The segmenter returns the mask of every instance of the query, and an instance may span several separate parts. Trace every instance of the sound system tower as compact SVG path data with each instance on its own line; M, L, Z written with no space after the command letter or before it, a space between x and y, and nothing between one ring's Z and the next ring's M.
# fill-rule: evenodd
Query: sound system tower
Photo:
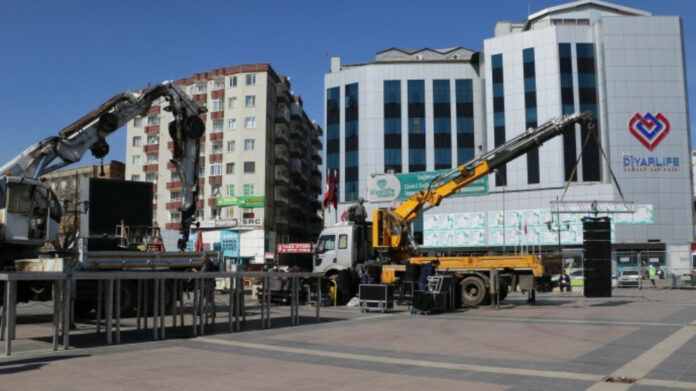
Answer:
M611 263L611 223L609 217L584 217L583 222L584 275L584 297L611 297L611 274L612 270Z

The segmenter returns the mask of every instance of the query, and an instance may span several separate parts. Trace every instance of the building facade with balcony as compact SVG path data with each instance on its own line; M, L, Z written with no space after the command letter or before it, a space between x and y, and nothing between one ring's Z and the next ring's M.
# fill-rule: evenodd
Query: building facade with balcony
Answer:
M417 175L406 177L400 174L451 168L505 143L523 132L558 116L590 110L596 116L599 147L586 126L580 126L507 164L489 176L477 195L451 197L425 213L412 229L424 247L458 249L464 253L478 251L514 251L534 247L543 251L555 251L561 244L570 249L582 245L582 214L553 214L554 202L570 184L564 200L586 205L595 200L619 206L624 199L611 178L615 175L626 201L635 202L635 214L613 214L612 242L615 254L627 251L634 255L615 258L630 267L646 261L676 268L691 268L688 254L693 237L692 188L689 129L682 22L678 16L665 16L597 0L580 0L534 12L522 23L500 22L495 25L495 35L482 43L482 51L475 52L461 48L434 50L389 49L377 54L375 61L344 66L338 57L331 60L331 71L325 75L325 148L327 168L339 172L339 217L359 196L369 200L368 212L378 207L393 207L403 200L380 196L392 182L412 185ZM397 173L377 182L371 178Z
M228 258L259 263L273 252L277 243L313 240L321 227L316 200L321 190L320 175L318 188L312 179L318 172L321 128L309 120L303 109L301 98L292 94L289 79L278 75L269 64L229 66L176 81L193 99L207 107L208 113L201 115L206 124L206 132L201 141L200 172L200 188L197 217L206 247L223 251ZM159 105L154 105L147 114L128 123L126 179L153 182L155 189L154 218L163 229L165 242L169 236L173 241L180 226L181 180L170 162L173 146L167 131L172 116Z

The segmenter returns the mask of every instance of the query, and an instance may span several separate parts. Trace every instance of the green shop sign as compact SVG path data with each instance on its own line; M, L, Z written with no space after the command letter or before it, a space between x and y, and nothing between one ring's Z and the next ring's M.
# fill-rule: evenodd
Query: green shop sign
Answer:
M380 202L402 200L406 200L416 193L427 188L431 181L439 175L446 173L451 170L446 169L442 170L421 172L400 174L381 174L368 177L368 202ZM487 177L485 176L463 188L453 196L478 195L487 193Z
M263 208L265 205L265 196L232 196L228 197L216 198L216 204L218 207L237 206L241 208Z

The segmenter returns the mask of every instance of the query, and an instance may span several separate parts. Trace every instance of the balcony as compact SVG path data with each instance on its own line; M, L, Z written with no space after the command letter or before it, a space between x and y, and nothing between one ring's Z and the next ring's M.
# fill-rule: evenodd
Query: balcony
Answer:
M220 132L215 132L210 134L209 137L210 141L219 141L223 140L224 134L222 131L218 131Z
M317 165L321 165L322 163L322 159L318 151L315 151L312 155L312 159L313 163Z
M171 223L166 223L165 225L165 229L170 230L178 230L182 228L182 223L180 222L173 222Z
M290 137L292 138L303 139L307 138L307 135L305 127L300 123L294 123L291 125L290 132Z
M290 109L290 115L292 120L302 120L303 116L303 111L302 106L296 103L292 103Z
M224 98L225 94L224 91L225 93L224 86L222 89L216 90L211 92L211 98L215 99L218 98Z
M211 120L222 119L224 118L224 111L216 111L210 113L211 117Z
M210 176L208 180L210 185L222 185L222 176L220 175L216 175L218 176Z
M169 151L173 151L174 149L174 142L170 141L167 144L167 148Z
M180 179L179 181L175 181L166 183L166 189L169 190L174 190L181 189L182 187L182 182Z
M305 144L302 140L291 140L290 145L290 152L291 156L296 157L302 157L306 156L307 152L307 148Z
M146 134L155 134L159 133L160 129L160 125L159 124L155 125L145 126L144 130Z
M311 144L313 149L317 150L321 150L322 148L322 144L319 138L315 136L311 138Z
M199 103L206 104L207 100L207 94L205 93L201 93L203 94L196 94L192 96L193 100Z
M279 231L287 231L289 227L287 216L285 215L284 211L278 211L277 210L275 219L278 232Z
M149 153L158 152L159 146L159 144L150 144L144 146L143 149L145 153Z
M198 209L199 207L199 209L204 207L204 200L202 199L198 199L200 200L197 200L196 205Z
M289 178L289 170L286 166L282 166L278 165L276 166L275 167L275 176L276 186L282 185L283 184L287 185Z
M156 106L152 106L148 109L147 114L153 114L160 113L161 111L161 106L159 105L154 105Z
M289 124L290 118L290 111L287 106L288 105L278 105L276 108L276 123L280 123Z
M153 203L153 210L156 210L157 208L157 203Z
M166 168L171 171L176 170L176 166L171 162L169 162L166 164Z
M209 155L209 159L210 163L215 163L222 162L223 158L223 154L221 153L215 153Z
M289 151L287 145L277 144L275 147L275 163L278 164L287 164L289 161Z
M280 124L276 123L275 128L275 140L276 144L289 144L289 130L287 126L283 124Z
M147 172L151 172L159 170L158 169L158 164L156 163L152 164L147 164L143 166L143 171Z
M199 117L204 123L207 121L207 114L200 114Z
M284 204L286 207L288 203L287 190L284 188L279 187L275 187L274 200L276 204L276 206L281 206L278 204Z
M215 207L217 206L217 198L209 198L208 201L208 206Z
M310 180L310 189L313 193L317 193L317 194L321 193L322 188L322 184L321 177L317 177L313 175L312 176Z
M205 178L199 178L198 183L201 187L202 186L205 184Z
M199 165L205 165L205 156L200 156L199 159Z
M182 205L182 202L178 200L176 201L171 201L166 203L165 208L168 210L173 210L180 209Z

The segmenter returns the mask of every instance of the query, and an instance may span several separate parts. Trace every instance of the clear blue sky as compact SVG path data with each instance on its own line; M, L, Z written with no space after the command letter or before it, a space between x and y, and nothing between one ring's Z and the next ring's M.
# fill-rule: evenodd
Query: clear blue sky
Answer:
M0 165L33 143L53 135L118 92L169 79L175 79L216 68L244 63L270 63L278 73L290 76L294 92L302 96L309 116L323 125L323 77L329 66L329 55L340 55L344 64L373 60L375 52L394 46L416 48L462 46L479 50L484 39L492 36L495 22L501 20L524 21L528 13L565 2L560 0L421 1L396 0L338 1L319 0L289 1L180 1L101 1L5 0L0 15L0 72L3 82L0 106L1 128ZM616 3L650 11L657 15L679 15L683 18L687 71L696 70L696 2L680 0L617 0ZM123 130L111 136L111 159L125 160L125 134ZM695 116L696 78L688 76L693 128Z

